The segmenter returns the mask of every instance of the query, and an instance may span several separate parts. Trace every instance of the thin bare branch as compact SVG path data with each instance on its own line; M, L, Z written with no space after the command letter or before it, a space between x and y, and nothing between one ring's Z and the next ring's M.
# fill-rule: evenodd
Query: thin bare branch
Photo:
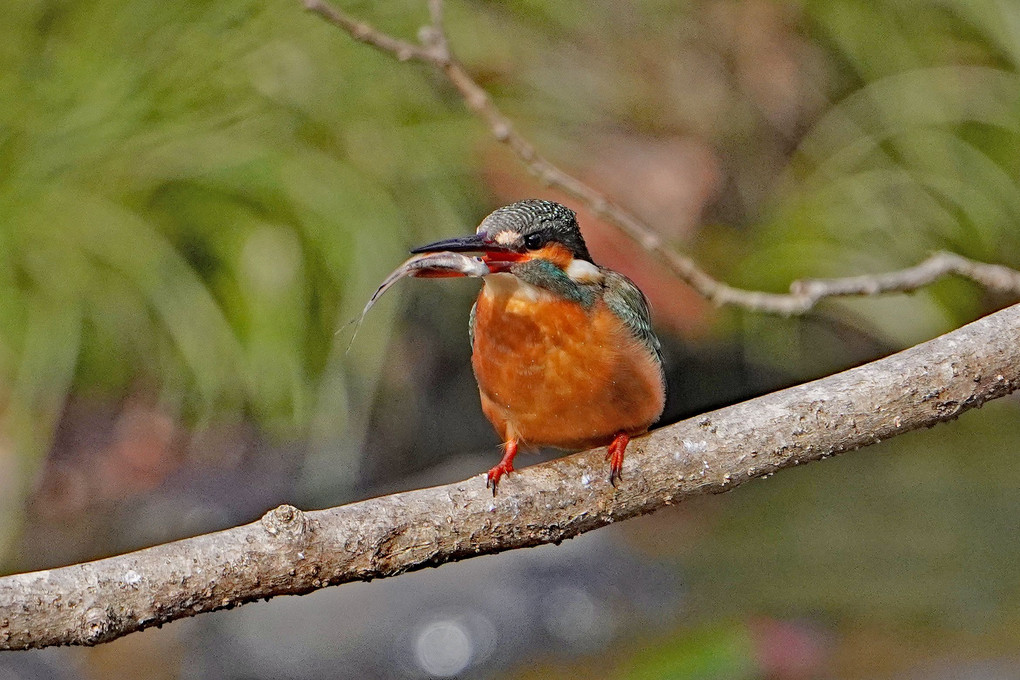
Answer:
M956 275L971 280L992 291L1007 294L1017 294L1020 289L1020 272L1004 266L978 262L950 252L938 252L919 264L902 270L875 275L865 275L834 279L806 279L792 283L790 298L801 300L805 312L823 298L838 296L866 296L892 292L910 292L930 284L949 275Z
M456 59L450 50L442 19L442 0L428 0L431 22L420 31L421 45L414 45L384 33L319 0L304 0L305 6L359 41L391 54L401 61L416 60L429 64L443 72L460 94L469 109L485 122L494 138L509 147L530 172L547 185L561 190L581 201L595 214L611 222L643 248L668 265L676 275L704 298L720 306L731 305L754 311L790 315L806 314L825 298L911 291L949 275L963 276L991 289L1020 296L1020 272L998 265L985 264L948 253L940 253L913 267L896 272L836 279L794 281L787 294L740 289L717 280L702 269L692 258L673 249L648 225L592 187L561 169L540 154L531 142L518 132L485 91Z
M445 41L445 30L443 22L443 15L444 5L443 0L428 0L428 4L431 22L431 26L440 37Z
M372 46L395 57L400 61L416 60L431 63L435 63L431 54L421 46L400 39L381 32L365 22L358 20L320 0L303 0L306 9L311 12L316 13L328 22L347 32L353 39Z
M594 450L523 469L507 478L493 499L480 475L463 482L391 495L313 513L282 505L255 523L89 563L0 578L0 649L21 649L66 644L92 645L181 618L283 594L302 594L331 585L385 577L478 555L561 541L613 522L648 513L699 494L723 492L782 469L852 450L916 429L946 421L1020 387L1020 308L1019 304L890 357L827 378L767 395L663 428L633 441L619 488L606 482L605 449Z

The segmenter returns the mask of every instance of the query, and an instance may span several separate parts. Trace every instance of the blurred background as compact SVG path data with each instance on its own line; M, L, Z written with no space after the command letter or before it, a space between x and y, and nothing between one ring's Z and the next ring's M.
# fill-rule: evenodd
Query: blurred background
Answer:
M1011 302L952 279L907 296L828 302L803 319L712 309L611 227L533 180L435 73L358 45L290 0L145 2L122 0L1 0L0 71L0 563L4 573L65 565L254 520L280 502L313 509L479 474L496 462L498 441L481 414L470 369L466 322L478 282L407 280L373 309L348 353L349 321L412 245L469 231L497 206L530 196L563 200L577 210L594 258L635 278L650 298L667 359L670 393L664 423L858 364L925 340ZM0 655L0 678L641 678L1020 678L1020 492L1018 404L1006 399L947 424L566 542L178 622L90 650L61 649ZM446 16L453 48L514 122L548 157L636 213L721 280L781 292L794 279L880 272L917 263L937 248L1020 268L1020 4L1010 0L700 1L451 0ZM346 10L410 40L428 17L422 2L344 0Z

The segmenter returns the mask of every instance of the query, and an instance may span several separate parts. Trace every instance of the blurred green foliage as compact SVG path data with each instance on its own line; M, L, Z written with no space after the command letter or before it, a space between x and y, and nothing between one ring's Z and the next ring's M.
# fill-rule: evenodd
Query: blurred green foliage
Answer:
M71 390L118 395L141 385L196 423L226 413L249 413L270 432L293 435L315 421L335 439L352 404L334 395L365 363L342 360L333 334L418 233L456 230L474 220L482 202L471 150L482 132L445 88L418 66L399 66L286 2L134 4L119 0L7 3L0 33L0 207L0 273L7 294L0 299L0 379L5 386L5 433L25 455L43 452L63 400ZM949 248L978 259L1013 262L1020 259L1017 237L1020 107L1015 6L996 2L808 2L779 5L779 27L743 25L761 17L737 3L675 6L649 0L629 9L606 3L579 8L540 2L450 4L451 34L458 50L517 118L556 148L577 144L573 135L594 126L629 125L648 133L693 132L734 153L736 165L761 146L767 121L743 82L705 70L699 87L665 77L664 54L695 65L737 49L730 44L709 45L719 25L740 34L772 30L826 50L799 65L827 74L817 86L832 104L797 122L806 126L784 173L762 168L747 183L770 181L759 202L745 203L733 225L746 232L743 258L712 264L749 287L783 288L793 277L878 271L915 262L932 248ZM979 311L981 297L968 287L945 285L912 297L873 303L867 319L886 335L907 343ZM348 5L387 30L410 37L425 17L419 2L377 6L367 2ZM764 340L787 329L767 319L759 325ZM729 122L712 117L720 108L740 113ZM634 76L654 60L661 63L643 79ZM369 336L354 351L378 350ZM629 32L608 38L621 21ZM356 379L371 382L371 369Z
M143 3L122 0L0 0L0 462L0 556L69 394L114 400L142 391L193 428L218 420L251 419L270 437L311 442L304 468L308 486L354 476L396 305L377 306L347 356L349 330L336 334L413 242L464 231L492 206L481 170L517 163L503 152L491 160L486 132L440 79L419 65L400 65L305 13L297 0ZM697 138L718 158L721 179L699 230L682 243L711 271L734 285L783 291L794 278L879 272L916 263L937 248L1020 268L1020 3L992 0L842 0L589 3L452 1L446 11L453 48L524 133L566 168L614 167L603 138L618 131L648 139ZM967 602L1004 595L962 581L989 547L951 530L958 519L976 513L1007 535L1013 486L989 488L968 461L946 458L934 492L909 497L896 509L916 528L914 544L884 545L878 526L846 526L811 504L825 493L824 509L898 496L900 488L867 485L864 478L919 479L917 458L886 459L881 452L835 465L861 468L823 487L794 472L736 495L717 530L725 537L687 557L694 578L706 584L727 565L747 565L735 593L700 590L700 611L820 607L866 617L878 609L900 616L964 617ZM957 325L998 303L967 283L945 282L912 295L827 303L823 310L891 346L907 345ZM754 358L804 377L847 365L846 347L807 337L804 323L732 311L717 332L738 334ZM722 653L734 640L711 634L635 667L634 677L658 677L745 656ZM427 16L422 2L374 3L356 0L344 8L410 40ZM949 448L986 437L989 466L1013 446L1012 430L973 433L958 425ZM940 570L938 536L961 541L976 562ZM883 584L890 561L921 573L909 598L891 596L910 575ZM825 578L836 562L853 564L861 579L851 587ZM651 186L617 199L638 211ZM797 566L818 589L778 577ZM802 555L794 533L821 542ZM760 507L773 508L762 523L743 522ZM994 573L987 583L1009 583L1009 574ZM906 448L935 447L929 435Z
M217 2L150 3L100 0L80 2L4 2L0 39L0 298L0 402L4 403L2 431L19 469L5 481L5 508L18 509L69 393L117 399L134 390L155 395L162 407L197 427L212 420L251 417L271 436L312 439L355 457L383 349L389 304L376 311L347 357L343 354L350 333L335 335L420 232L456 229L477 202L465 177L470 141L462 111L445 103L417 69L392 67L291 3ZM400 9L405 27L414 27L421 17Z
M745 285L782 290L794 279L883 272L915 264L932 252L945 249L982 261L1018 266L1020 262L1020 111L1020 4L999 2L943 2L808 2L802 5L811 35L824 47L839 77L833 103L803 136L746 247L748 254L734 279ZM995 304L977 286L949 280L910 295L836 302L832 306L853 314L894 346L906 346L961 324ZM789 342L790 325L748 318L750 334L775 349Z

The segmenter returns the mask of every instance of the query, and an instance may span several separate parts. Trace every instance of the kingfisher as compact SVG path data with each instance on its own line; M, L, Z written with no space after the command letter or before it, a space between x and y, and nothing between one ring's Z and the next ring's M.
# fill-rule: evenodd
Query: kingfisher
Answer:
M489 270L469 318L472 360L483 412L504 443L502 459L487 472L486 482L494 494L501 478L514 470L513 463L519 447L549 447L578 450L607 445L611 485L622 479L624 455L630 439L646 432L662 413L665 400L665 384L660 344L652 329L648 302L637 286L624 275L592 262L573 210L553 201L530 199L499 208L484 218L472 236L446 239L413 249L414 254L445 252L478 253Z

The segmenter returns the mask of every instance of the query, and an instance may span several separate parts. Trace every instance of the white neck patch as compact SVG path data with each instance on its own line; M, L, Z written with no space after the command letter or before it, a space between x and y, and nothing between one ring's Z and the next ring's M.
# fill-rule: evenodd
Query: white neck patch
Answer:
M565 272L570 279L578 283L592 284L593 283L601 283L603 279L603 275L598 267L592 263L582 259L574 258L566 268Z

